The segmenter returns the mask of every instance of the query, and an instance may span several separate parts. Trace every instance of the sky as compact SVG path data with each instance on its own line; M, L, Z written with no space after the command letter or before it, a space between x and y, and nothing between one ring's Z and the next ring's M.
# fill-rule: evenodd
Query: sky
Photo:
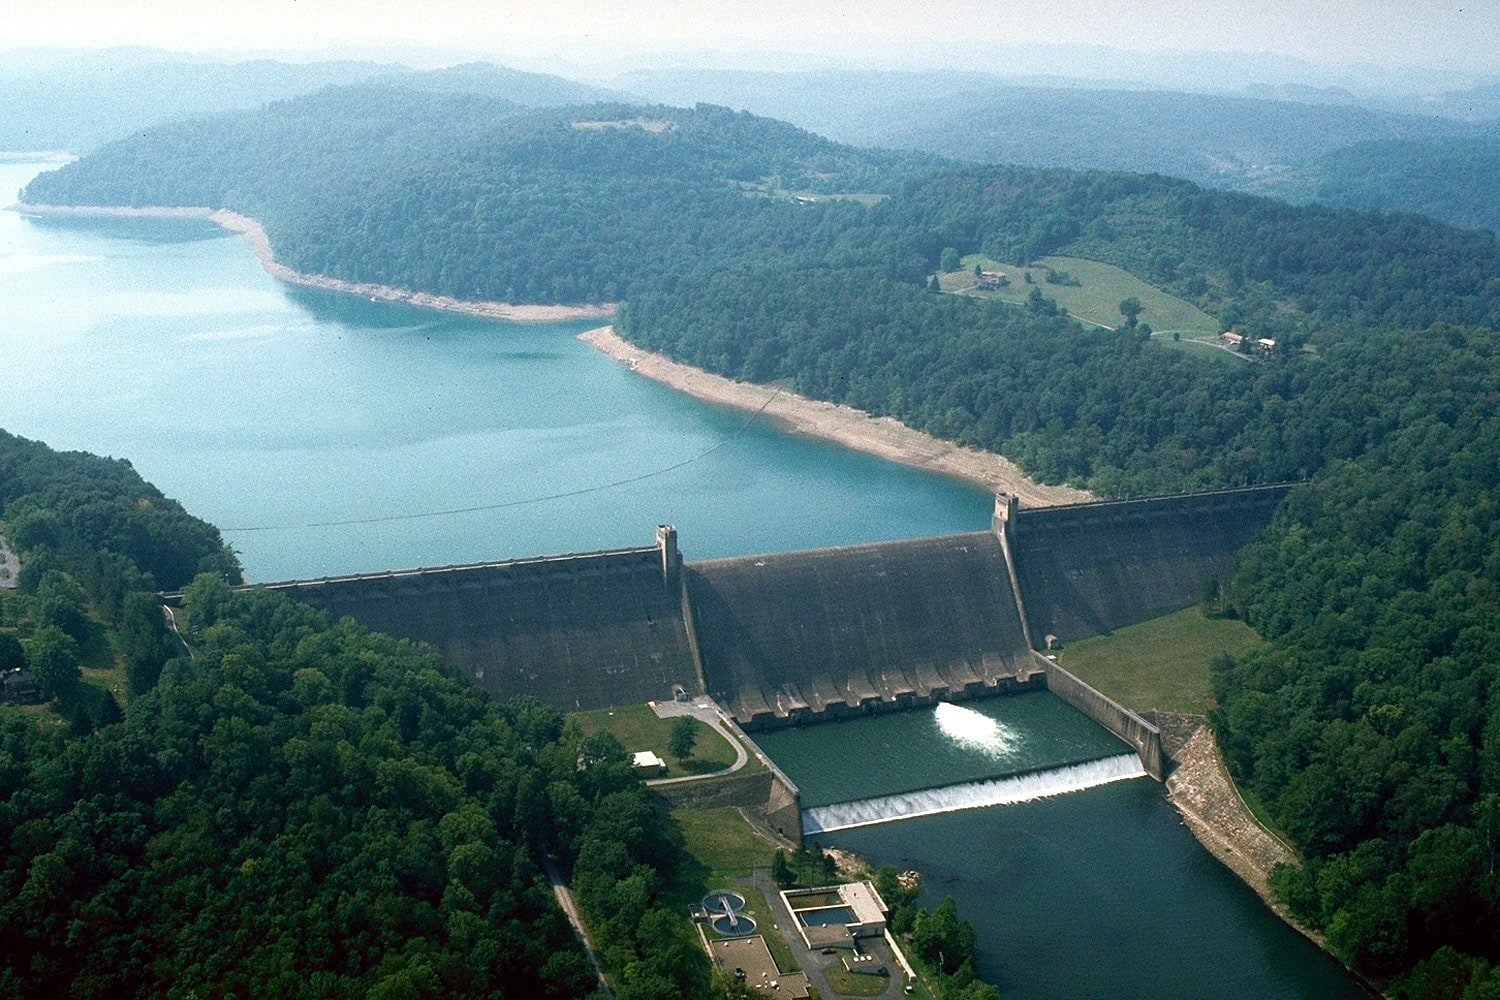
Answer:
M1500 72L1500 4L1492 0L1042 0L1023 4L1011 0L539 0L6 0L0 18L0 47L146 45L186 51L326 50L338 46L378 47L411 44L492 56L523 54L588 63L641 52L705 53L710 51L808 53L833 62L898 65L958 63L977 46L1012 45L1103 46L1145 54L1190 51L1271 53L1322 64L1368 63L1386 67L1419 66L1485 74Z

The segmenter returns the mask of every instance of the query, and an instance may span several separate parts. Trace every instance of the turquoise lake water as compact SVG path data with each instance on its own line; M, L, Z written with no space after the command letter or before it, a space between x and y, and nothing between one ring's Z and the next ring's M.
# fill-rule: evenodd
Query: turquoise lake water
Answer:
M0 402L0 428L53 445L128 458L147 479L223 530L253 580L263 581L652 544L657 523L676 524L685 558L696 559L984 529L992 510L988 494L971 486L756 424L740 411L706 406L637 375L575 339L591 323L530 324L498 322L290 287L265 275L243 241L206 222L69 220L0 213L0 285L8 319L0 330L0 370L8 373ZM0 164L0 199L22 186L37 167Z
M0 373L0 428L53 446L128 458L147 479L225 531L252 580L265 581L651 544L656 523L676 523L685 558L694 559L986 529L991 499L967 485L747 422L745 413L706 406L638 376L574 339L588 324L501 323L291 288L266 276L241 240L205 223L36 219L0 211ZM829 834L829 841L925 874L924 903L952 894L980 932L979 970L1014 1000L1098 997L1343 998L1363 995L1335 966L1277 920L1185 832L1154 781L1133 780L1043 801L914 819ZM931 718L895 716L791 731L772 753L791 771L831 754L850 762L835 775L804 775L810 793L832 803L880 793L879 774L942 783L1113 749L1113 739L1044 695L971 705L996 724L965 740ZM41 167L0 164L0 203Z

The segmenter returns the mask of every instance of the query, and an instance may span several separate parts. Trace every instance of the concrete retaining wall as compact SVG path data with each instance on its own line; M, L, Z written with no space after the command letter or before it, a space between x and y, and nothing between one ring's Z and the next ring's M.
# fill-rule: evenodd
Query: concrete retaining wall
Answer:
M1124 708L1052 661L1038 655L1038 659L1045 668L1048 690L1077 710L1093 719L1135 748L1147 773L1158 780L1164 780L1165 775L1160 730L1135 713Z
M719 807L739 808L751 821L769 833L798 845L802 837L800 801L796 789L777 772L758 769L712 780L656 786L651 789L673 807L697 809Z

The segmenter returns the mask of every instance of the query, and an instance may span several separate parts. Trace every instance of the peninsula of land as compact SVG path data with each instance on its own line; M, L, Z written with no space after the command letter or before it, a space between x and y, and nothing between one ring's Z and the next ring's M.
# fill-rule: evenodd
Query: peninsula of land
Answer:
M29 203L9 206L11 210L41 215L202 219L244 236L265 271L280 280L299 285L361 296L376 300L398 302L489 318L528 322L543 322L579 319L604 319L614 315L615 304L579 305L516 304L494 301L472 301L373 283L355 282L296 271L276 260L267 233L256 219L228 210L203 207L131 207L38 205Z
M786 390L728 379L638 348L619 337L609 325L580 334L580 339L643 375L709 403L759 411L790 432L810 435L888 460L969 481L987 490L1011 492L1026 506L1053 506L1096 499L1089 492L1064 485L1046 485L1034 481L1005 456L957 445L913 429L888 416L878 418L847 406L814 400ZM266 272L287 283L483 317L528 322L610 318L616 305L547 305L461 300L453 297L371 283L355 282L297 271L277 261L267 232L256 219L228 210L203 207L125 207L16 204L10 210L49 215L204 219L243 236Z

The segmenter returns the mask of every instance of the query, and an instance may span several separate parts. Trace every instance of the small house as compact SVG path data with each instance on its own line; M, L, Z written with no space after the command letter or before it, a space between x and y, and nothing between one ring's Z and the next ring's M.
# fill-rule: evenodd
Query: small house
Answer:
M32 672L21 669L13 669L4 674L3 685L4 699L9 702L24 703L33 703L40 700L41 690L39 682Z
M665 774L667 768L666 761L651 751L647 750L633 753L633 765L640 773L647 777L654 777Z

